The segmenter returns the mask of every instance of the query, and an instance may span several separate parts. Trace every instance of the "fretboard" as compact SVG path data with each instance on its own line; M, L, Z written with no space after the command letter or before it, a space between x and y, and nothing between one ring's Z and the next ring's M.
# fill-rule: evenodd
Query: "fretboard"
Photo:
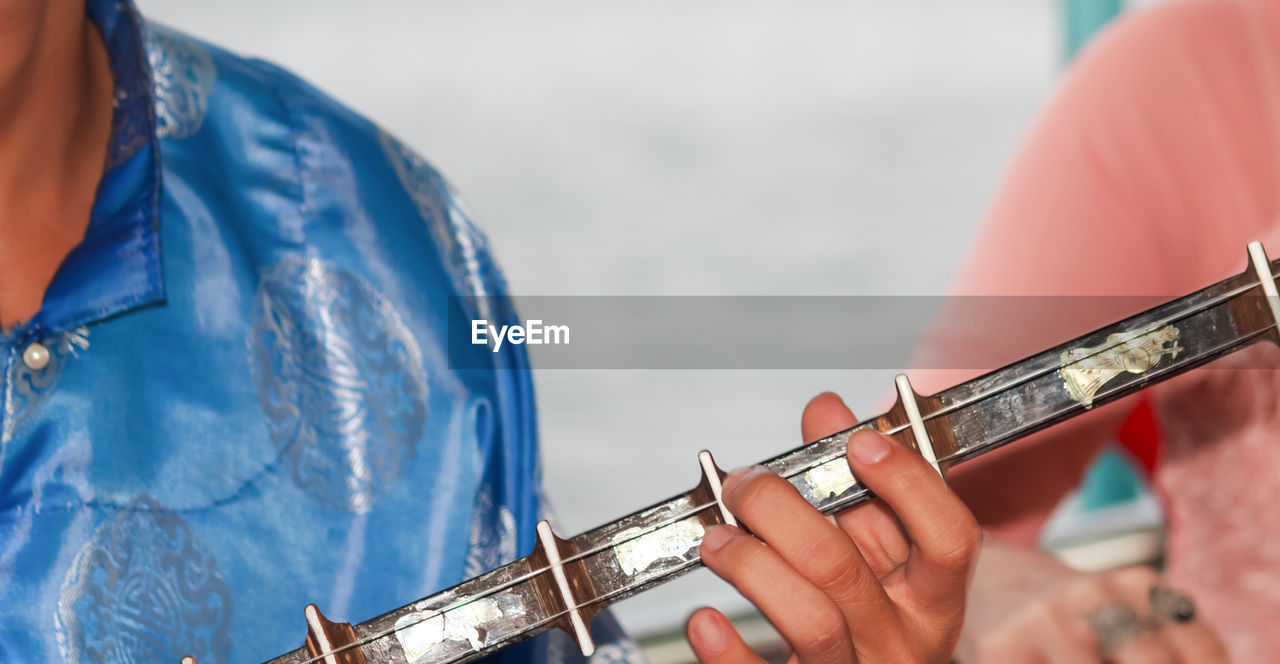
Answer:
M1186 371L1260 340L1279 341L1280 303L1272 276L1276 268L1253 242L1246 272L931 396L917 395L903 375L896 380L897 401L887 413L759 464L790 481L809 503L829 514L871 497L852 475L843 453L852 430L875 428L921 454L940 471L1095 407ZM329 624L310 606L308 644L267 664L460 664L553 628L565 629L588 655L594 649L589 632L590 620L607 605L684 574L700 565L698 548L706 528L734 521L720 500L720 482L724 475L705 451L699 457L703 480L692 490L565 541L554 535L546 522L538 524L539 542L533 554L442 592L354 626Z

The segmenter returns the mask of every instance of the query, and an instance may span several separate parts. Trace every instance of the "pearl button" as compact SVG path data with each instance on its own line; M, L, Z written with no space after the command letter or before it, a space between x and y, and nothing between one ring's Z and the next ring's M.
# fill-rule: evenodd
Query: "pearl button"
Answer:
M36 342L29 345L25 350L23 354L23 360L27 367L35 372L43 369L49 364L50 358L49 350L40 343Z

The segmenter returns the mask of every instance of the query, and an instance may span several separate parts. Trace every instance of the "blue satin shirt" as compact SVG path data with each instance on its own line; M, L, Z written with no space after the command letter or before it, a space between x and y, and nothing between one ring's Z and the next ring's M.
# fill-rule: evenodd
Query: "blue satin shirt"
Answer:
M397 140L286 72L262 61L247 60L141 18L128 1L88 0L87 10L107 45L117 90L109 157L84 240L61 265L35 318L0 335L0 662L173 663L188 653L204 664L260 661L299 647L305 634L302 608L313 601L332 619L358 623L529 552L539 511L534 403L523 347L476 348L488 370L451 370L444 334L451 307L480 306L455 296L505 296L505 286L483 239L440 174ZM497 656L535 662L581 659L564 635L546 635ZM597 623L598 662L639 659L608 617ZM462 315L493 318L496 312L464 311Z

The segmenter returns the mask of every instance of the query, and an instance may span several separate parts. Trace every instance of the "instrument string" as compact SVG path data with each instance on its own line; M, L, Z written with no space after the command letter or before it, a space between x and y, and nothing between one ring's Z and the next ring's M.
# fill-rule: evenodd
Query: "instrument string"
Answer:
M433 664L454 664L469 657L475 656L482 652L500 647L510 642L518 640L528 634L573 612L611 599L626 592L630 587L624 587L596 597L558 612L531 624L512 634L492 643L487 644L480 650L460 654ZM666 573L672 574L700 564L700 560L697 559L686 561Z
M1072 362L1077 363L1114 349L1164 326L1193 316L1260 286L1260 282L1253 281L1209 299L1197 306L1153 322L1141 328L1123 333L1121 339L1099 345ZM1052 364L1028 373L1013 380L995 386L922 415L921 420L925 422L944 416L1062 369L1061 364ZM844 451L840 450L820 457L815 462L815 466L843 457ZM893 435L911 428L909 422L881 432L887 435ZM870 420L828 437L830 438L870 426ZM1235 340L1232 346L1278 326L1273 323L1244 339ZM952 460L964 453L957 453L938 459L939 463Z
M420 615L410 622L375 633L357 641L321 654L306 660L300 664L313 664L332 654L336 654L354 647L362 646L395 633L396 631L417 625L443 615L449 611L521 584L551 570L551 566L543 566L503 583L486 589L482 592L466 597L439 609L419 610ZM698 504L681 513L645 527L625 537L577 553L562 559L561 565L582 559L613 548L620 544L637 539L673 523L696 516L700 512L711 507L719 506L717 502ZM628 586L614 592L600 597L606 598L631 588ZM571 610L555 614L552 619L565 615ZM701 559L687 561L696 565ZM587 602L578 606L588 606L593 602ZM683 567L666 572L672 573Z
M1278 327L1278 324L1272 324L1246 335L1235 339L1230 342L1218 345L1205 351L1204 355L1211 355L1248 341ZM837 511L842 508L857 502L862 498L864 494L851 494L823 506L823 511ZM1068 413L1081 407L1077 405L1073 405L1049 414L1024 428L1028 428ZM1175 370L1178 365L1172 365L1148 373L1144 375L1149 378L1155 378ZM968 454L977 448L971 448L967 450L957 452L938 459L939 463L953 460ZM1094 399L1102 399L1124 391L1127 386L1120 386L1100 393ZM860 484L856 481L840 485L832 489L839 495ZM987 443L979 447L985 447Z
M398 631L444 615L448 611L492 595L525 582L552 570L551 566L544 566L474 595L468 596L442 608L420 611L421 615L413 621L372 634L353 642L305 660L302 664L313 664L335 654L368 644L391 635ZM1261 285L1259 281L1254 281L1216 296L1194 307L1156 321L1136 330L1123 333L1123 338L1097 346L1074 362L1079 362L1108 351L1164 326L1202 312ZM1042 368L921 416L922 422L935 419L1019 386L1060 369L1060 364ZM613 548L620 544L637 539L668 525L693 516L719 503L711 502L694 506L686 511L640 529L626 537L579 552L562 560L561 565L579 560ZM552 615L492 644L486 644L482 650L490 649L582 608L604 601L633 588L625 586ZM817 457L795 470L778 475L788 480L824 464L844 456L845 452L841 451ZM1251 333L1210 349L1201 355L1214 353L1239 345L1278 327L1275 322ZM867 494L865 487L862 492L851 494L823 506L823 512L835 511L863 500ZM668 575L701 563L699 556L662 573ZM1050 414L1036 422L1043 422L1078 409L1080 405L1073 405ZM869 422L863 422L823 440L831 440L869 426ZM952 461L973 451L966 449L938 458L939 463ZM1181 365L1171 364L1143 377L1156 377L1177 369ZM887 435L892 435L910 428L909 422L880 432ZM1123 385L1095 396L1099 400L1124 390L1128 386ZM858 485L856 478L853 482L838 486L838 495ZM450 664L481 651L476 651L435 664Z

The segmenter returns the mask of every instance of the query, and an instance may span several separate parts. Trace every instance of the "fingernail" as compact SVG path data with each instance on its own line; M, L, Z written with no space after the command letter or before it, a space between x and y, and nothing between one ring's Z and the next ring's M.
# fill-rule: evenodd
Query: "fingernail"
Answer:
M740 531L735 527L727 525L717 525L706 530L701 541L701 549L713 553L721 549L730 541L737 536Z
M871 432L862 432L852 436L848 446L850 454L861 464L868 465L877 463L884 459L890 452L890 442L882 436Z
M709 614L696 621L692 627L692 631L702 650L714 653L718 653L724 650L726 643L726 638L724 630L719 624L719 620Z
M753 478L771 472L766 469L758 466L746 467L736 469L727 475L722 484L722 494L726 497L730 497L742 486Z

